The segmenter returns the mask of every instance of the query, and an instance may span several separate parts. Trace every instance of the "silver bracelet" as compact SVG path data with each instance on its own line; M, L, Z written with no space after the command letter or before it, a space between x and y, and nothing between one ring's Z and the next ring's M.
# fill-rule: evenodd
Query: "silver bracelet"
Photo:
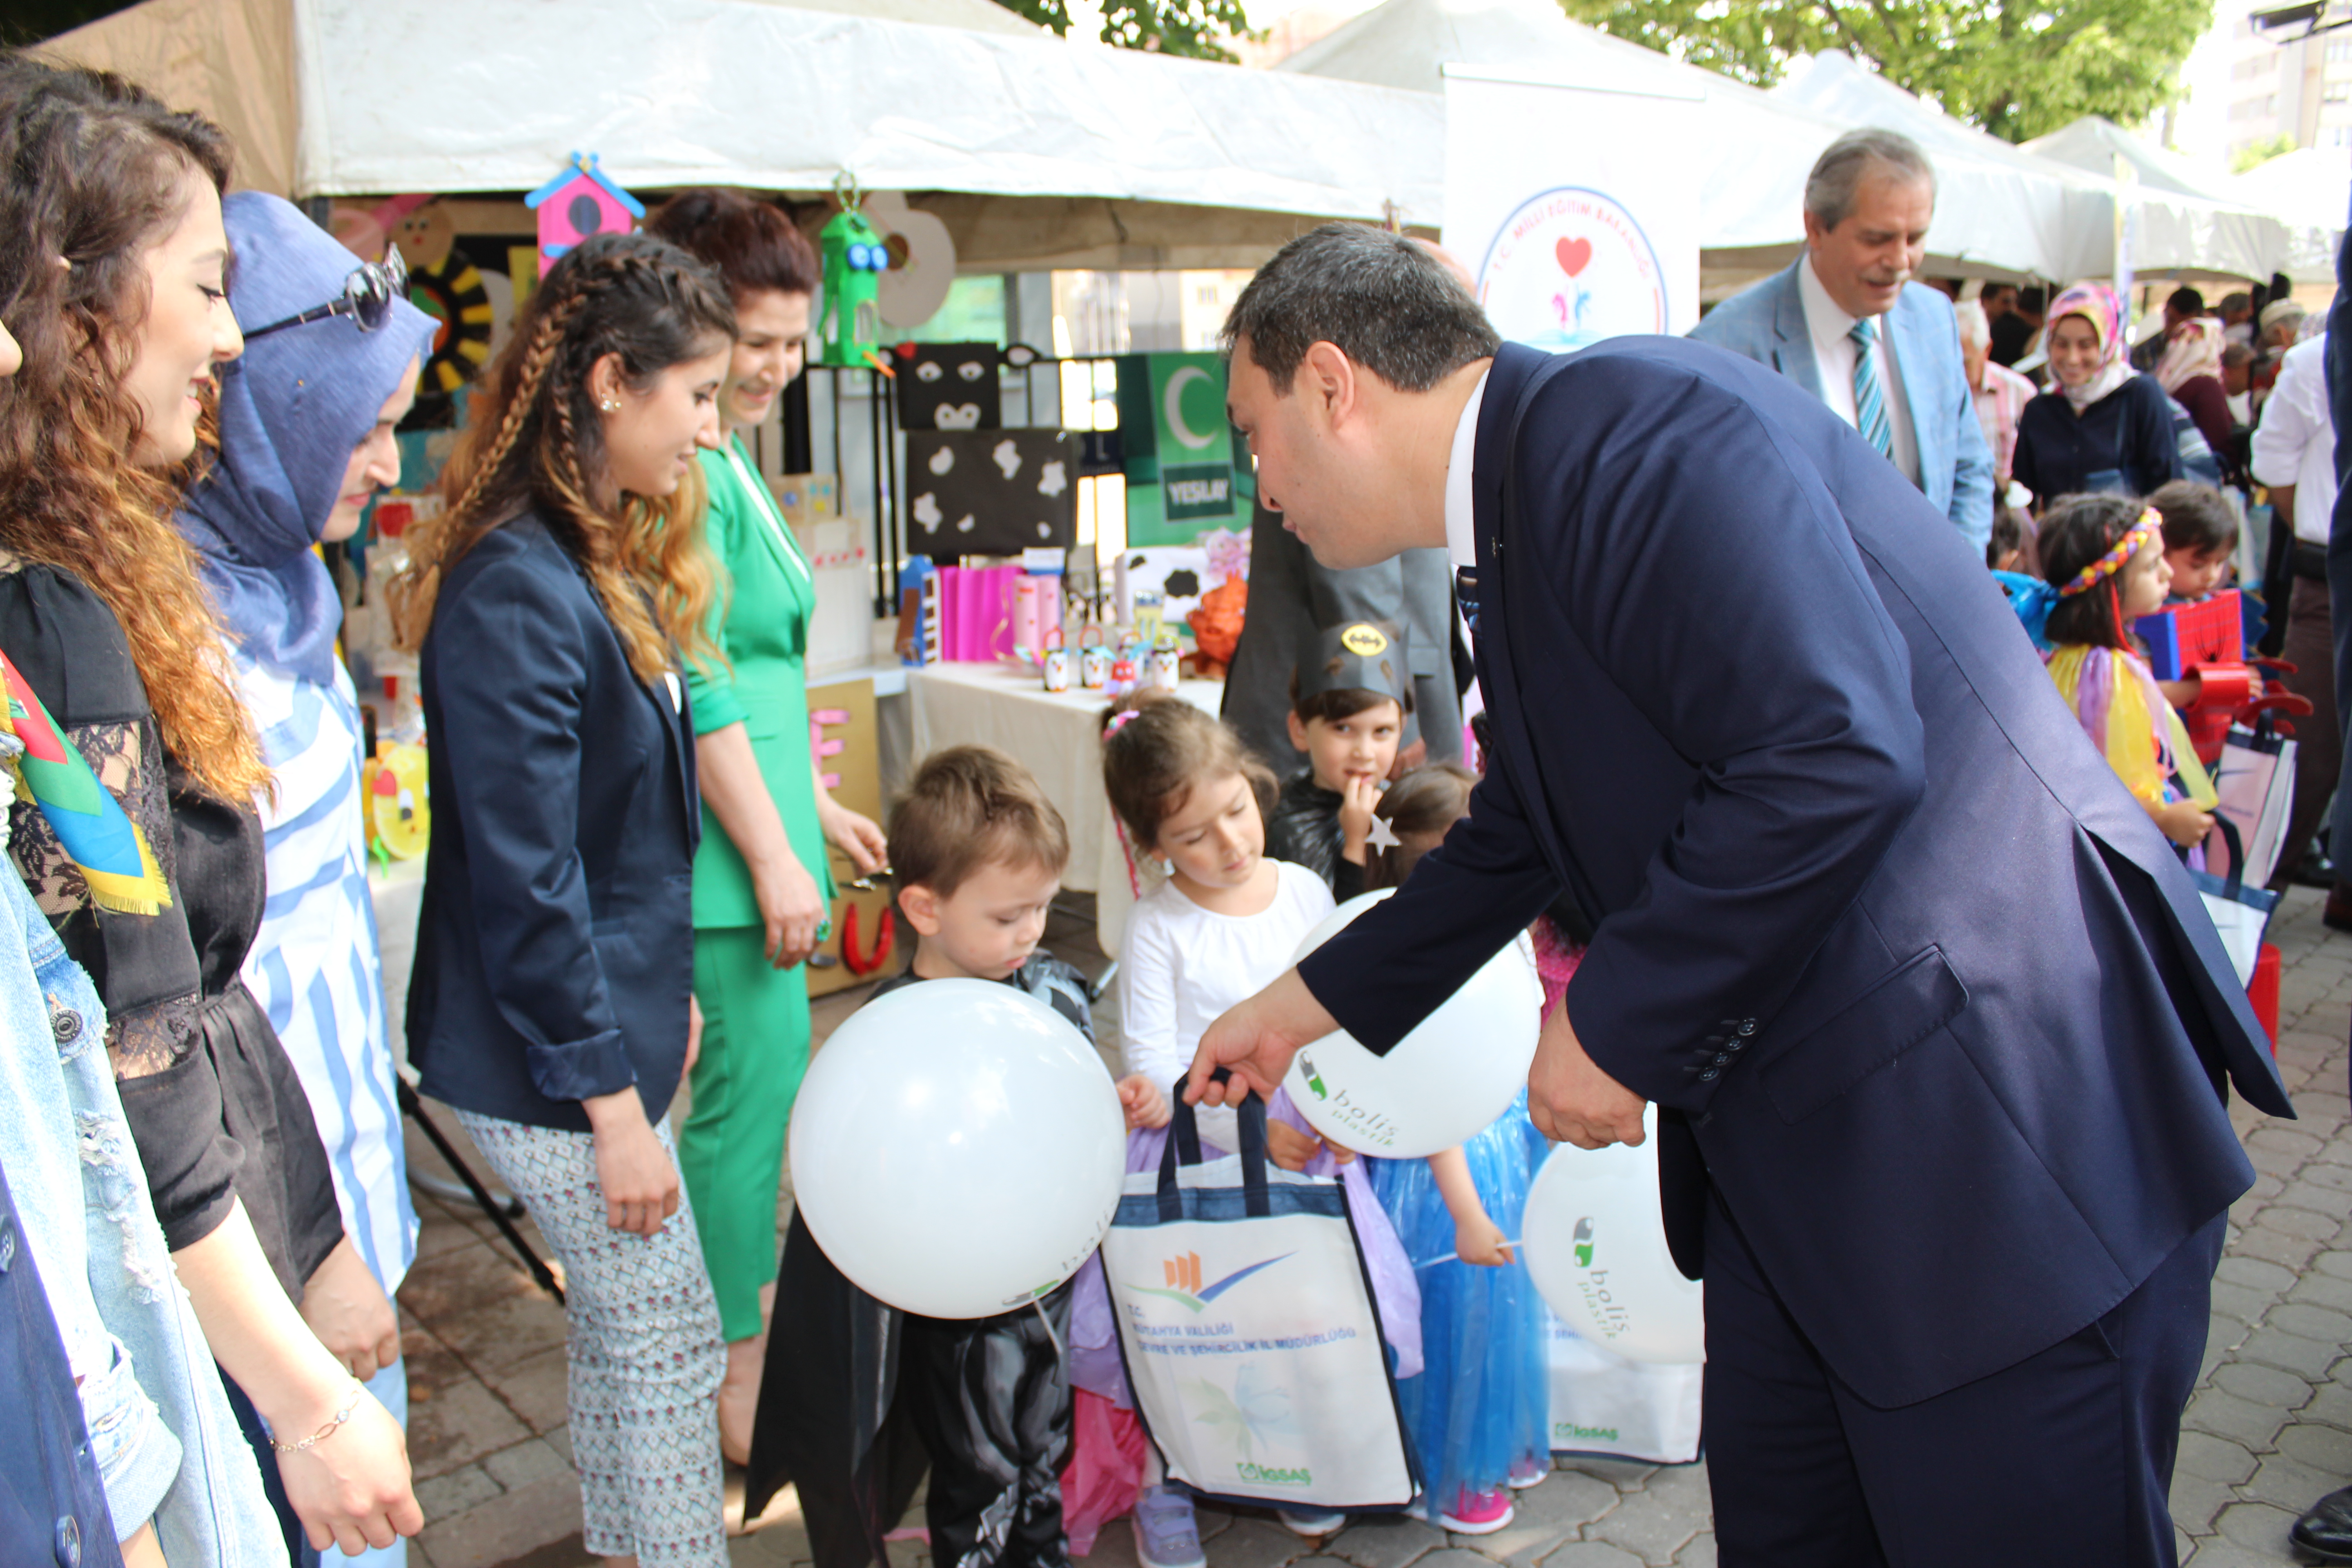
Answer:
M292 1454L306 1451L330 1437L351 1419L365 1392L364 1388L356 1379L350 1384L350 1400L313 1434L291 1444L272 1440L272 1447L279 1454Z

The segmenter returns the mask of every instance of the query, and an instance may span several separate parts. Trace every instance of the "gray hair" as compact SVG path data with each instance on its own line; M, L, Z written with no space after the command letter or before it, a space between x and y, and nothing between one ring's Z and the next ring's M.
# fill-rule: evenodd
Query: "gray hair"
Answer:
M1918 143L1895 131L1866 127L1843 133L1821 154L1806 180L1803 209L1825 229L1835 229L1851 213L1861 179L1875 166L1883 165L1898 175L1935 186L1934 170Z
M1330 342L1352 361L1397 390L1428 392L1462 367L1496 353L1501 340L1476 300L1433 249L1405 237L1361 224L1330 222L1290 241L1261 268L1235 301L1220 338L1228 357L1245 338L1251 358L1266 374L1276 392L1286 395L1305 353L1317 342Z
M1991 336L1989 318L1979 300L1965 300L1957 302L1954 307L1958 338L1964 348L1989 348Z

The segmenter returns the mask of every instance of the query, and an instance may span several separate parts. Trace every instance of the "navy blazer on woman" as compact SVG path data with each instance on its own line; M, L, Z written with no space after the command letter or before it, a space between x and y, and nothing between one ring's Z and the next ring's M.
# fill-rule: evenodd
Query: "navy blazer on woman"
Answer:
M2102 1316L2252 1181L2222 1102L2224 1072L2263 1110L2291 1113L2246 999L2177 857L2080 730L1980 563L1932 503L1820 403L1770 371L1699 342L1630 337L1558 359L1507 345L1487 379L1475 446L1478 664L1495 743L1470 814L1394 897L1303 963L1307 985L1348 1029L1377 1049L1391 1043L1567 887L1599 925L1565 1001L1582 1046L1611 1076L1662 1106L1661 1172L1675 1258L1696 1273L1707 1180L1714 1184L1798 1323L1841 1378L1873 1405L1908 1405L2026 1359Z
M527 513L489 532L444 576L419 661L434 817L407 1017L408 1046L425 1093L457 1108L536 1126L589 1131L580 1100L637 1085L650 1120L663 1116L684 1067L692 963L691 864L700 827L691 725L683 682L641 683L581 570L538 517Z

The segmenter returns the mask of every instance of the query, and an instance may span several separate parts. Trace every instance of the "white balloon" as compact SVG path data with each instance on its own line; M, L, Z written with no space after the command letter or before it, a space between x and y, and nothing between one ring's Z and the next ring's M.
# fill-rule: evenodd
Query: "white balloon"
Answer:
M814 1057L791 1118L789 1163L797 1204L814 1238L841 1272L871 1295L911 1313L943 1319L980 1318L1019 1307L1048 1292L1076 1272L1106 1235L1124 1186L1125 1113L1103 1062L1081 1033L1044 1002L1003 984L952 978L909 985L873 1001L843 1022Z
M1307 1045L1296 1055L1284 1085L1316 1131L1338 1144L1386 1158L1423 1158L1459 1144L1491 1124L1507 1109L1528 1077L1539 1030L1542 994L1531 952L1522 939L1499 952L1456 993L1384 1055L1375 1055L1341 1030ZM1349 900L1308 933L1293 957L1300 960L1391 892L1385 889Z
M1526 1265L1539 1291L1559 1319L1581 1337L1633 1362L1692 1365L1706 1360L1702 1285L1684 1279L1671 1258L1664 1232L1658 1186L1654 1105L1644 1111L1648 1138L1637 1149L1617 1144L1596 1152L1559 1144L1534 1180L1525 1206L1522 1237Z

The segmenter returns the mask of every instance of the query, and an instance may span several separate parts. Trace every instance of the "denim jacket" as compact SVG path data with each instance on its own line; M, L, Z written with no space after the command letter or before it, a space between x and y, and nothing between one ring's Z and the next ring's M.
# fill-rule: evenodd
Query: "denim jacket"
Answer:
M121 1105L105 1047L105 1016L88 975L69 957L19 877L0 874L0 1151L16 1202L20 1226L39 1267L65 1344L119 1536L152 1518L163 1552L174 1568L284 1568L283 1536L265 1498L255 1457L239 1432L189 1300L178 1284Z

